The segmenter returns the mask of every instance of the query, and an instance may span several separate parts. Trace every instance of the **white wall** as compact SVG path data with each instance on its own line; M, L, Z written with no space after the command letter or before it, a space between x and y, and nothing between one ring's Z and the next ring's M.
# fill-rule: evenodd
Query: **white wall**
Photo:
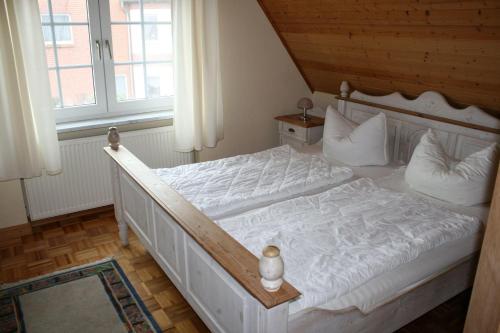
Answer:
M312 98L315 110L316 109L321 109L325 111L328 105L332 105L333 107L337 108L339 102L335 99L335 95L333 94L321 92L314 92Z
M273 118L278 115L299 112L295 105L299 98L312 95L303 79L256 0L219 0L220 38L224 112L224 139L214 148L205 148L199 155L200 160L208 160L266 149L278 144L277 123Z
M21 224L27 223L27 219L24 204L23 196L21 188L20 180L13 180L15 181L0 182L0 229L3 228Z

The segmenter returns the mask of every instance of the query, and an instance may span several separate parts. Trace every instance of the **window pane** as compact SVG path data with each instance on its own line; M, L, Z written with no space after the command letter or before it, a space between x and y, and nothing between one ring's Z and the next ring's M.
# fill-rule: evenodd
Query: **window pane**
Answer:
M51 2L53 13L54 22L58 22L62 23L69 22L88 22L87 9L87 0L52 0ZM45 7L45 3L49 0L39 0L39 4L40 8ZM46 12L41 11L42 14Z
M54 11L53 17L54 23L66 23L70 22L70 18L69 14L56 14Z
M154 22L171 22L171 0L162 0L160 1L144 1L144 13L145 21L148 21L148 15L152 15L156 16Z
M120 101L127 100L129 92L128 91L128 77L123 74L119 74L115 76L116 82L116 90L117 100Z
M142 36L141 25L137 24L123 24L119 25L112 25L112 30L113 52L115 62L120 62L143 61L143 53Z
M172 28L171 24L145 24L146 54L147 61L173 61L172 33Z
M39 10L42 17L42 19L44 15L49 15L49 11L48 2L47 0L38 0Z
M51 68L55 67L55 58L54 49L52 46L52 44L47 44L45 45L46 55L47 65L50 69Z
M58 26L54 26L55 39L57 44L69 44L73 43L73 35L72 31L73 27L68 25L61 26L57 25ZM50 25L44 25L42 28L44 40L47 44L51 43L53 39L52 28Z
M119 0L109 0L110 12L112 22L128 22L133 21L137 22L140 21L140 0L125 0L127 1Z
M128 100L142 99L145 97L144 76L144 67L141 63L140 65L115 65L115 82L117 93L117 100L120 102ZM125 94L123 81L127 81L127 89Z
M154 42L159 40L158 25L156 24L145 24L144 27L144 37L146 42Z
M158 14L153 10L146 10L144 14L144 22L153 23L157 23L158 21Z
M173 89L173 69L172 64L147 64L147 94L148 98L155 98L168 96L172 96L174 92Z
M44 25L42 28L43 36L45 43L50 43L52 40L52 31L50 26Z
M72 34L72 27L67 25L63 25L65 26L55 26L54 29L55 35L55 39L58 44L61 43L72 43L73 39Z
M86 68L70 69L61 69L60 72L64 107L95 104L94 85L93 72L91 67Z
M49 76L50 86L51 96L54 108L55 107L60 108L61 106L61 101L59 97L58 85L57 78L57 74L55 70L49 70Z
M42 29L44 40L47 44L53 41L53 37L52 28L54 31L56 43L67 44L73 42L73 31L72 33L73 26L69 25L53 25L53 29L51 24L50 15L45 14L41 16L41 20L43 24ZM70 14L54 14L53 17L54 23L66 23L70 22Z
M89 65L92 63L91 58L91 53L88 26L71 26L72 31L71 42L65 43L60 43L59 40L57 44L58 50L58 58L60 66L69 65L82 65L80 64Z

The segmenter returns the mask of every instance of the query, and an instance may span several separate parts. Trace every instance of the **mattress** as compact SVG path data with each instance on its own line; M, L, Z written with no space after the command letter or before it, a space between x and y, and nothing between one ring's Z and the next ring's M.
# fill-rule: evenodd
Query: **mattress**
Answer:
M270 243L280 247L285 263L285 278L302 293L301 297L290 304L290 314L297 314L310 308L323 307L331 309L355 306L368 311L388 295L389 289L383 287L384 280L380 280L381 297L374 297L378 289L365 289L367 296L359 288L407 264L414 270L419 271L410 263L440 246L447 246L451 249L461 248L453 245L470 241L469 249L473 249L478 245L473 239L481 232L482 226L478 218L451 211L412 194L385 189L369 178L362 178L318 194L289 200L232 217L215 221L225 230L255 255L259 257L263 248Z
M208 216L213 219L225 217L254 208L305 194L317 193L346 181L354 175L349 167L332 165L320 154L301 153L288 145L278 147L252 154L240 155L233 157L164 169L156 169L155 172L161 179Z

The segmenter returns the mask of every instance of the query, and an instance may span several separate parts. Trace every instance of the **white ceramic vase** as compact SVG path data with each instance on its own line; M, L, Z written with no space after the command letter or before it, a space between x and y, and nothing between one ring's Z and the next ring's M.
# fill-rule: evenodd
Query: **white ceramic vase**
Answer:
M274 246L267 246L263 251L259 263L259 270L261 277L261 283L266 290L270 292L275 292L279 290L283 282L282 278L284 273L284 263L280 255L280 251L278 247Z

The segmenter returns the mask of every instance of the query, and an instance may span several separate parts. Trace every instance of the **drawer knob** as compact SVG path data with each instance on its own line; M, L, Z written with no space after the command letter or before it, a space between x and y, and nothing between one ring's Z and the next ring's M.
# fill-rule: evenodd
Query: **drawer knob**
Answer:
M295 129L293 128L289 128L288 131L292 133L295 133Z

